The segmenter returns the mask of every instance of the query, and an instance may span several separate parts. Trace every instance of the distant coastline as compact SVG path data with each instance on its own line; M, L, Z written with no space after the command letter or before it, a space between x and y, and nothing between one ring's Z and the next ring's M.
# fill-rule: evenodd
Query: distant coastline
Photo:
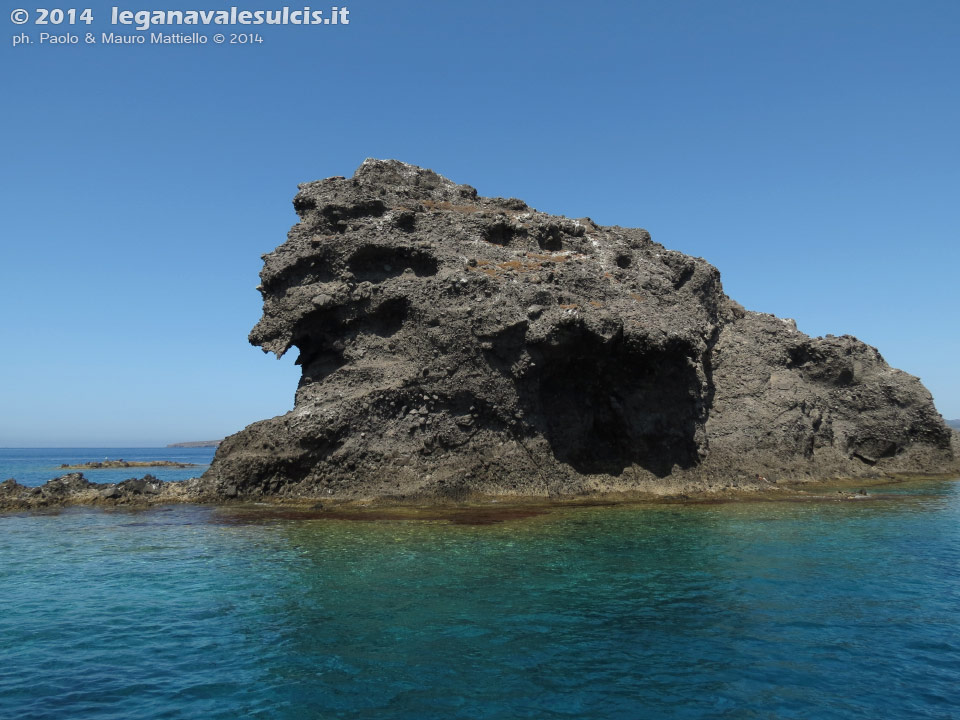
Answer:
M217 447L221 444L222 440L212 440L208 441L204 441L184 442L165 445L168 448L194 448Z

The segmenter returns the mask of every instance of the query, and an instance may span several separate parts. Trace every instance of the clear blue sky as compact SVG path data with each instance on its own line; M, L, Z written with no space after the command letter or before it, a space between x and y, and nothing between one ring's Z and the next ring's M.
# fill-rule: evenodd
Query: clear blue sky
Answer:
M877 347L890 363L922 378L945 417L960 417L957 274L960 218L960 2L857 0L674 0L623 2L415 1L349 1L351 24L345 27L261 27L262 45L86 46L84 32L109 32L109 2L88 0L96 22L75 27L80 45L38 45L39 26L15 26L3 10L3 190L0 196L0 446L152 445L220 437L256 420L290 410L299 373L292 354L279 361L248 345L245 337L260 315L259 256L280 244L296 218L290 202L299 182L352 173L365 157L398 158L473 185L483 194L521 197L540 210L649 229L657 242L709 260L720 269L726 291L749 309L796 318L800 329L813 335L850 333ZM114 2L124 9L222 9L224 0ZM235 0L240 9L278 9L281 0ZM11 37L27 30L35 44L13 47Z

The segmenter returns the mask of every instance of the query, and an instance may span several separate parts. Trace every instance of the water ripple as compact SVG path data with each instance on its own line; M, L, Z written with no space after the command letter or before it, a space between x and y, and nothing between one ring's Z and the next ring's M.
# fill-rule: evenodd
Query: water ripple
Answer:
M481 526L409 521L372 523L284 518L225 522L222 511L199 507L107 512L84 510L0 517L0 639L0 717L7 718L392 718L948 718L960 716L956 688L960 682L960 496L943 483L933 492L888 503L574 509Z

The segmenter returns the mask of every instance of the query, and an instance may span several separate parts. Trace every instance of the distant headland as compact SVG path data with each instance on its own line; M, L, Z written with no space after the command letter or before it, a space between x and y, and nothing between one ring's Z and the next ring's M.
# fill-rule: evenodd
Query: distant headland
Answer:
M221 444L222 440L211 440L209 441L199 441L175 443L166 445L167 448L202 448L217 447Z

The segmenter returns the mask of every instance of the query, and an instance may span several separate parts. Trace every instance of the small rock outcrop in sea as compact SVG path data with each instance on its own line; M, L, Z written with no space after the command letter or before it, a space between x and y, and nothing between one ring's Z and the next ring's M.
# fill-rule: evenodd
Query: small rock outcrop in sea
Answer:
M61 464L59 469L113 469L136 468L159 467L181 468L198 467L198 464L164 460L148 461L126 461L122 459L113 460L95 461L75 464Z
M216 499L204 492L202 483L196 478L181 482L166 482L148 474L141 478L132 478L116 483L95 483L88 480L80 473L70 473L50 480L43 485L34 487L22 485L12 478L0 483L0 511L54 508L72 505L122 506L127 505L136 506L188 502L202 502Z
M262 278L263 314L249 341L279 356L296 347L302 374L292 412L254 424L224 440L203 480L220 497L279 495L348 498L397 496L458 497L471 493L548 495L631 490L660 492L893 471L936 471L954 467L953 437L919 379L888 366L876 350L850 336L811 338L798 331L792 321L745 310L723 293L719 272L706 261L663 248L643 229L598 226L588 218L572 219L540 213L519 199L481 198L473 188L397 161L366 160L351 178L336 177L304 184L293 202L300 219L279 248L264 256Z

